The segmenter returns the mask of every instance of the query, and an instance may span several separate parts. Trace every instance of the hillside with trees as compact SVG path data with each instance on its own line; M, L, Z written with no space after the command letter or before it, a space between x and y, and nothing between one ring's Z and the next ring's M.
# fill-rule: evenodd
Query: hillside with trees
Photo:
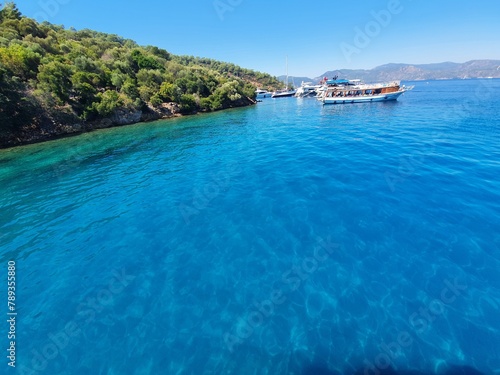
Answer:
M14 3L9 2L0 11L0 147L42 140L69 133L76 133L98 128L158 119L178 115L249 105L254 103L254 91L257 86L272 89L281 87L282 83L270 75L242 68L236 65L205 58L174 55L163 49L152 46L139 46L134 41L114 35L88 30L67 29L46 22L39 23L22 15Z

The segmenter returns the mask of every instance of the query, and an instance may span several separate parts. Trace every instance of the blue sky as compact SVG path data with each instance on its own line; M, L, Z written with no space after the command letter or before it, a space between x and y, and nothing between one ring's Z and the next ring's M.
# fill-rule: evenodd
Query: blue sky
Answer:
M477 5L470 1L432 0L374 0L335 2L330 0L304 1L292 0L280 2L269 0L151 0L147 1L85 0L17 0L16 3L24 15L78 29L88 28L120 35L134 40L143 45L156 45L173 53L207 57L235 63L244 67L279 75L285 74L285 60L288 55L289 75L317 77L328 70L347 68L370 68L390 62L427 63L448 61L463 62L474 59L500 59L500 0L484 0Z

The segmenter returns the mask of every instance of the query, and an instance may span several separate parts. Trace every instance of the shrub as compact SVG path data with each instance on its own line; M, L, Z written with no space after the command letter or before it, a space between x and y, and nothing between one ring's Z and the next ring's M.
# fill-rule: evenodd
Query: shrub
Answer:
M157 93L150 97L150 103L155 107L156 107L160 106L163 102L163 101L159 95L158 93Z
M180 101L181 107L181 113L186 114L190 114L196 111L197 107L196 100L194 96L190 94L183 94L181 97Z
M93 102L91 109L101 116L105 117L111 115L114 111L116 109L123 106L123 102L119 95L116 91L112 91L108 90L103 93L98 93L97 96L98 102Z

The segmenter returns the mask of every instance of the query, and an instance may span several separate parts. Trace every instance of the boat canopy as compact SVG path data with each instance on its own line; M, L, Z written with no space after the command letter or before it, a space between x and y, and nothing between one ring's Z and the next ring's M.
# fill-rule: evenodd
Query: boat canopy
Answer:
M326 81L327 85L345 85L349 84L349 81L344 79L340 79L334 80L331 79Z

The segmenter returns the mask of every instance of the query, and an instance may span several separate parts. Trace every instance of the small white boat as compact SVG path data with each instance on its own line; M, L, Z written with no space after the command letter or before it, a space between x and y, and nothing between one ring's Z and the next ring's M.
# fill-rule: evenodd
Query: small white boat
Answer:
M377 102L397 100L402 94L414 88L414 86L401 86L398 81L388 83L362 84L357 80L350 81L346 80L330 80L326 82L327 88L318 99L324 103L322 104L336 104L359 103Z
M271 97L273 93L266 90L260 89L258 89L255 91L256 95L256 99L260 99L269 98Z
M316 96L318 92L318 90L323 86L321 85L314 85L310 82L302 82L301 86L296 90L295 96L298 97L309 97Z

